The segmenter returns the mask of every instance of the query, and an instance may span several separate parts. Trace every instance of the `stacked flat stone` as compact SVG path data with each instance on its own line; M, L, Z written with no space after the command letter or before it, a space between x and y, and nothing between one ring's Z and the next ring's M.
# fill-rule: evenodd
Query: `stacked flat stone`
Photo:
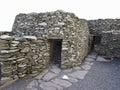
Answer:
M34 36L15 37L10 36L6 35L1 35L0 38L0 61L2 66L1 68L2 72L2 76L1 80L9 80L23 77L29 74L34 74L34 75L39 73L48 66L49 62L49 57L50 57L48 52L46 48L49 48L49 46L44 39L37 38Z
M20 14L16 16L12 31L12 33L16 36L23 36L25 35L30 36L34 35L37 37L42 38L40 39L45 39L46 41L50 39L62 39L62 45L61 62L61 67L64 68L68 68L80 65L83 59L87 56L88 50L89 35L89 31L87 23L87 21L83 19L80 19L77 17L72 13L71 13L60 11L59 10L54 12L39 13L21 14ZM49 51L49 48L47 48L47 51ZM49 45L49 42L45 42L48 43Z
M100 19L98 20L92 20L88 21L89 28L90 30L90 34L94 36L100 36L101 34L101 41L100 45L95 48L95 50L99 53L103 55L105 55L109 57L120 57L120 19Z
M11 42L13 41L13 37L5 35L1 35L3 36L0 36L0 61L2 64L2 69L1 67L2 71L2 80L8 79L9 80L15 78L16 76L15 77L16 71L16 61L17 57L16 56L16 52L20 50L18 49L14 46L11 46L10 43Z

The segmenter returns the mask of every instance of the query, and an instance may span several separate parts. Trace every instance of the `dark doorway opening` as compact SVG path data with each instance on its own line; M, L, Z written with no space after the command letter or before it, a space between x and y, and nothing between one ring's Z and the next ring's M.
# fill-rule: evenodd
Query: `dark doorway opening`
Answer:
M99 46L101 42L101 35L97 36L93 36L92 44L91 46L91 50L92 52L95 48L95 46Z
M57 66L57 67L61 67L61 58L62 44L62 39L50 39L50 54L51 58L50 58L51 60L51 64L53 64Z

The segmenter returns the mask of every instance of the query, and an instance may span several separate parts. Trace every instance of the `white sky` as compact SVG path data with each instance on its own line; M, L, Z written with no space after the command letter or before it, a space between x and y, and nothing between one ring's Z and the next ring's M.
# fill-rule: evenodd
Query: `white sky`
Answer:
M12 26L14 22L15 16L19 13L26 13L37 12L37 13L49 11L62 10L69 12L72 12L76 14L79 18L90 19L107 18L120 18L120 4L119 2L120 0L0 0L0 31L10 31L12 30Z

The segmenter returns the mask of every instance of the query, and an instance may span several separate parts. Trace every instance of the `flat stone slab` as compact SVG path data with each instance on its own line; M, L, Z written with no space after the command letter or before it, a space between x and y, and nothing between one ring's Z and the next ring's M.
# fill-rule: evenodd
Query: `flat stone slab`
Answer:
M70 78L66 80L72 83L78 82L78 80L74 78L70 77L68 77Z
M32 89L33 87L37 87L39 85L37 81L35 80L32 81L28 84L26 88L28 89Z
M81 71L76 71L67 75L71 76L70 77L78 79L82 79L80 80L84 79L84 78L88 71L83 70Z
M91 69L91 65L89 65L85 64L81 66L82 68L82 69L86 70L90 70Z
M44 90L57 90L55 87L51 86L46 86L46 84L42 83L41 85L40 83L40 88L42 88Z
M85 57L85 61L94 62L95 60L95 59L87 57L86 59Z
M91 67L94 63L93 62L85 61L84 64L89 65L91 65Z
M69 69L63 69L62 71L66 73L72 72L73 69L71 68Z
M48 72L42 79L45 81L49 81L57 76L57 74L50 72Z
M72 85L72 83L69 83L71 82L64 80L55 78L57 79L53 80L52 81L52 82L61 86L65 88L66 88Z
M58 68L54 68L50 70L52 71L50 72L54 72L55 74L59 74L61 71L62 70Z
M46 90L47 87L48 89L49 90L49 88L53 87L51 88L53 89L54 88L56 90L56 89L59 90L63 90L63 87L60 86L54 83L50 82L44 82L40 84L40 86L41 88Z
M104 57L98 56L96 60L96 61L105 62L109 62L111 61L103 58Z
M78 66L77 67L73 67L74 70L82 70L82 68Z

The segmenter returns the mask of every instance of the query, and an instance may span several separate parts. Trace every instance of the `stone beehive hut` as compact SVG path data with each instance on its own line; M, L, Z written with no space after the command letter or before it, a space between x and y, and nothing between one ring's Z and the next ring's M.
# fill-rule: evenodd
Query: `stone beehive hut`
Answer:
M58 67L63 68L69 68L80 65L81 63L87 55L90 50L94 50L98 53L109 57L120 57L120 19L108 19L102 20L104 19L85 21L87 20L77 18L73 13L71 13L61 11L54 11L56 12L36 13L24 14L20 14L16 16L12 31L13 32L0 32L0 70L3 70L2 71L2 76L0 71L0 79L2 77L1 81L2 80L9 80L26 76L28 74L37 74L47 67L51 64L57 65Z
M80 19L77 17L72 13L65 12L61 11L54 11L56 12L38 13L24 14L20 14L16 16L12 31L13 35L18 36L16 37L29 36L35 36L46 41L45 43L48 43L48 46L45 47L43 51L39 51L39 52L43 52L45 50L47 51L50 57L49 62L53 62L53 63L58 65L62 67L63 68L73 67L81 64L82 60L84 59L88 52L89 31L88 27L87 22L86 20ZM45 45L42 41L41 44ZM43 56L42 56L40 57L45 57ZM36 54L37 56L37 53Z

